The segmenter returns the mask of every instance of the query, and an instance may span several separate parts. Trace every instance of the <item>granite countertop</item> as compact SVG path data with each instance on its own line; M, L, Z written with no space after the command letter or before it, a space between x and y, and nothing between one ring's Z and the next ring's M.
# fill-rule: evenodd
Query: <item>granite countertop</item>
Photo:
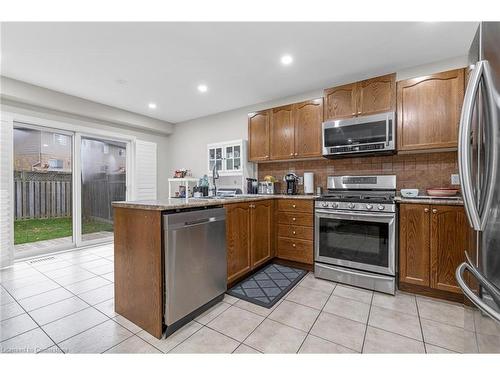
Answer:
M154 210L159 211L177 209L201 207L248 202L271 199L294 199L313 200L318 197L315 195L242 195L241 197L205 199L201 198L171 198L163 200L126 201L120 201L112 202L112 207L129 208L147 210Z
M442 197L444 198L429 196L420 196L413 198L407 198L399 195L394 198L397 203L405 203L422 204L445 205L463 205L463 200L461 196L449 197Z

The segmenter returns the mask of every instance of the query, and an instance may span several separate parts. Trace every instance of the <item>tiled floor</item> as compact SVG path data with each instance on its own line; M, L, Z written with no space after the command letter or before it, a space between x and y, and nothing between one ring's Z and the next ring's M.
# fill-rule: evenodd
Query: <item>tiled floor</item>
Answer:
M29 254L36 251L46 250L55 247L69 246L73 243L73 239L70 235L69 237L64 237L53 239L34 242L26 243L15 245L15 250L17 254ZM83 235L83 241L103 240L101 239L113 240L113 232L99 231L101 232L89 233ZM26 255L22 255L19 257L26 257Z
M310 273L283 299L270 310L227 295L224 300L166 339L158 340L114 312L113 295L113 251L112 244L49 256L47 260L17 263L14 267L0 271L1 323L0 344L1 352L102 353L373 353L407 353L500 352L500 326L478 313L459 305L407 294L399 293L394 297L317 279Z

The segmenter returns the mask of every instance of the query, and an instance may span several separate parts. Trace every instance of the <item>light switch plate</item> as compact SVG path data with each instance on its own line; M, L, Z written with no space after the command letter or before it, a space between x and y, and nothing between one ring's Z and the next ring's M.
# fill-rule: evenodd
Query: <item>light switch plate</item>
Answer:
M454 185L460 185L459 175L457 174L451 174L451 184Z

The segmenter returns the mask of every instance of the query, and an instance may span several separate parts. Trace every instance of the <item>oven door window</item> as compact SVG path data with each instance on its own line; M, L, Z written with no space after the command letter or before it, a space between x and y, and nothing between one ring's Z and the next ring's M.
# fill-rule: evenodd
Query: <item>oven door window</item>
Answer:
M319 221L319 255L322 257L330 258L382 267L389 267L389 224L384 222L378 222L362 221L327 218L322 217Z
M375 121L367 123L327 128L324 131L325 147L330 147L354 145L384 142L392 140L392 134L389 134L389 139L386 139L388 134L386 134L388 123L384 120L380 121Z

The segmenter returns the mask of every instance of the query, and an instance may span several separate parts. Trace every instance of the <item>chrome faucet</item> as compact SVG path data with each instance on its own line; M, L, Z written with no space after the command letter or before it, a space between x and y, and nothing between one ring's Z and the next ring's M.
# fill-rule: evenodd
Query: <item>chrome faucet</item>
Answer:
M217 193L216 183L216 179L220 179L218 178L220 177L217 169L216 162L214 162L214 165L212 170L212 174L213 192L213 196L215 197Z

